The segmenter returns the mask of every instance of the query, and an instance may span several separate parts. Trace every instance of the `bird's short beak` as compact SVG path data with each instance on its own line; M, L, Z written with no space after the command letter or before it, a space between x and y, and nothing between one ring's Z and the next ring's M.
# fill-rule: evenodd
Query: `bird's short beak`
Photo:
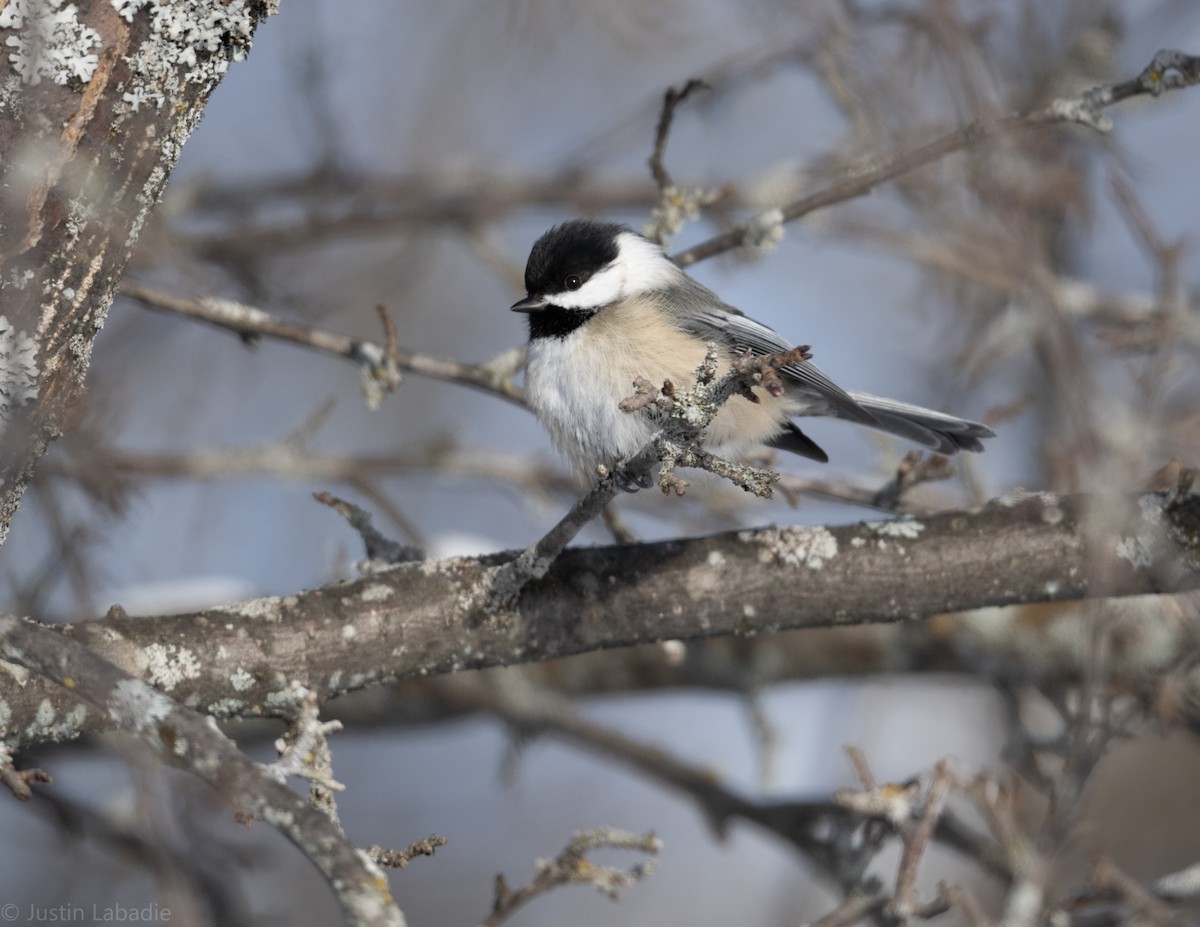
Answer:
M545 300L541 297L527 296L527 297L515 303L511 306L511 311L527 313L533 312L542 308L546 305Z

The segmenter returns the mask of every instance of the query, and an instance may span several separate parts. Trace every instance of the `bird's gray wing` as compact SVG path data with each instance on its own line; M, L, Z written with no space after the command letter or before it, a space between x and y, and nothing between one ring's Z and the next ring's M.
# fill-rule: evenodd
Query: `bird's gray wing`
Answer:
M694 299L688 312L678 319L684 329L706 340L725 344L739 354L747 350L759 355L772 354L790 350L793 346L772 329L750 318L735 308L721 302L713 296L711 300ZM816 365L808 361L779 368L779 372L792 382L788 393L811 403L811 408L803 410L807 415L828 415L878 427L880 422L850 395L831 381Z

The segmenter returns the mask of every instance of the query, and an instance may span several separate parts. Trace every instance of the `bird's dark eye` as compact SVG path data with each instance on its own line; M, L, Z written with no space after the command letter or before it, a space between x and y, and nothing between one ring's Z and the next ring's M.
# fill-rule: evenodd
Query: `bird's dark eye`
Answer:
M583 284L583 279L581 275L577 274L570 274L566 276L564 283L566 289L570 291L578 290Z

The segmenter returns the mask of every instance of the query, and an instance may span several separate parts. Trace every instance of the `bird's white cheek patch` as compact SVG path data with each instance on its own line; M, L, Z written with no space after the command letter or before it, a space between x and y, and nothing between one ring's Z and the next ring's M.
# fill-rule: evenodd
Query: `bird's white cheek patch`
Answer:
M591 277L578 291L565 291L548 299L552 305L567 309L590 309L605 306L619 299L622 294L622 281L616 265L612 265Z
M612 268L619 273L624 295L654 292L668 288L683 276L682 272L663 252L659 246L635 234L627 232L618 236L619 256Z
M608 266L593 275L579 290L562 292L546 298L550 304L567 309L591 309L610 305L621 299L636 295L657 292L667 289L683 276L682 271L665 256L660 247L632 233L622 233L618 238L619 253L617 258Z

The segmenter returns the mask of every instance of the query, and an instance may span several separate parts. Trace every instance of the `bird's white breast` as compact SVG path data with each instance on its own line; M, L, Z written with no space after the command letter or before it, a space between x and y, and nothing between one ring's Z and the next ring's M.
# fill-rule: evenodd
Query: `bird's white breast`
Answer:
M529 345L526 379L528 401L560 450L582 474L590 475L601 462L608 467L640 450L651 439L656 427L645 412L624 413L618 403L635 393L633 382L640 375L659 388L666 378L684 389L695 382L696 369L705 356L705 342L680 330L643 302L632 298L607 307L563 338L534 338ZM779 432L788 411L785 405L764 395L758 405L736 395L727 403L710 426L706 443L716 451L730 452L765 442Z

